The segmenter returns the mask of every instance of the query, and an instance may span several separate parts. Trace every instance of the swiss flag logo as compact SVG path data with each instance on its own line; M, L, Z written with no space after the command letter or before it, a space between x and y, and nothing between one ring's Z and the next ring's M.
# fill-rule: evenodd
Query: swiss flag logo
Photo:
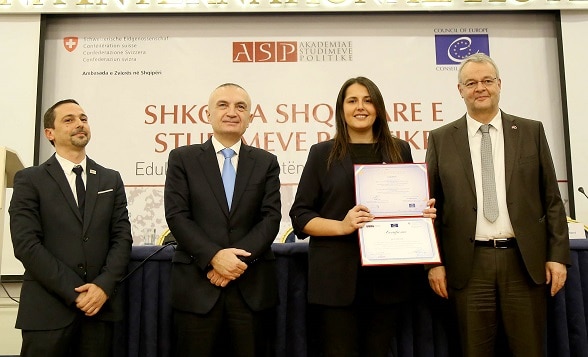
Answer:
M63 44L66 50L70 52L73 52L76 48L78 44L78 37L64 37L63 40Z

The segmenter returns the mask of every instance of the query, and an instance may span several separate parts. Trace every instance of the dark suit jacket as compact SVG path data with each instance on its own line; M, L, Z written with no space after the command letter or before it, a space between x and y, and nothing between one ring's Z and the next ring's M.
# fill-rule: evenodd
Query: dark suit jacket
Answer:
M535 283L544 284L546 279L545 266L546 260L569 264L569 239L564 206L560 195L554 167L542 123L502 113L504 137L506 193L508 210L517 241L526 269ZM449 286L460 289L466 285L470 276L473 258L477 208L475 185L467 132L466 116L430 132L426 157L428 169L431 197L435 197L437 210L436 227Z
M338 220L343 220L349 210L356 205L355 196L353 162L349 155L342 161L335 162L327 170L327 160L334 143L330 140L316 144L311 147L307 161L300 180L295 199L290 212L293 228L297 237L301 239L308 237L302 230L310 220L316 217ZM309 245L309 265L308 298L310 303L332 306L348 306L354 301L361 267L359 244L357 231L347 236L325 237L311 237ZM371 281L366 286L373 291L363 292L370 295L377 301L381 303L400 301L408 299L413 284L415 268L423 270L420 266L406 266L402 267L364 267L362 277ZM410 147L407 142L401 140L403 162L412 162Z
M24 265L25 270L16 325L17 328L29 330L44 330L64 327L71 323L80 310L75 307L75 300L78 295L74 288L90 282L102 288L109 298L95 318L105 320L116 320L122 318L122 300L116 297L117 283L124 275L129 261L132 242L130 224L128 218L126 197L122 180L118 172L101 166L87 157L87 173L85 213L83 222L71 189L60 165L54 155L42 165L21 170L15 176L13 194L9 210L11 234L15 255Z
M274 257L271 246L277 235L281 218L279 167L276 157L266 151L242 144L240 151L232 207L229 213L217 159L212 142L208 141L202 144L181 147L170 151L165 187L165 208L167 223L178 244L173 260L172 279L172 304L175 309L202 314L209 312L219 298L222 288L212 284L206 277L210 261L219 250L231 247L243 249L253 254L243 259L248 265L248 269L236 280L229 283L238 285L244 299L252 310L257 311L274 306L277 302L277 286Z

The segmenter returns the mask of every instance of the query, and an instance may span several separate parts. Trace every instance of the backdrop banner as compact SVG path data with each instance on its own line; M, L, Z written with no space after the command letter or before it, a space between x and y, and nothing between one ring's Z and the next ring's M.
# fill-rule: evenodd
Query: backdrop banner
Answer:
M168 154L174 147L205 142L213 132L205 114L209 94L218 85L228 82L240 83L252 96L254 119L244 137L246 143L277 154L281 170L283 217L279 241L290 229L288 213L311 145L331 138L335 131L334 104L341 85L350 77L367 76L378 85L385 97L390 130L393 134L409 142L416 162L424 162L428 133L433 129L457 119L465 113L465 106L457 88L457 66L465 56L479 51L489 53L499 65L502 82L501 107L505 112L542 121L546 129L563 195L567 196L563 125L555 14L518 12L468 15L458 14L344 14L220 16L187 15L183 16L68 17L48 18L43 81L43 111L59 99L72 98L77 99L88 114L93 136L88 148L89 156L103 165L119 170L126 184L135 245L149 243L166 229L163 205L163 190ZM40 162L44 161L54 150L41 135Z

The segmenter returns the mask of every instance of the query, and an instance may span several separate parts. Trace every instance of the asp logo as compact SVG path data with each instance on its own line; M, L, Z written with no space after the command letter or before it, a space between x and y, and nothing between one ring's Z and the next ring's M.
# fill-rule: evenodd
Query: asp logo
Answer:
M233 42L233 54L232 61L235 63L270 62L297 62L298 43L294 41L277 41L275 42Z
M63 44L66 50L70 52L73 52L76 48L79 42L78 37L64 37L63 40Z

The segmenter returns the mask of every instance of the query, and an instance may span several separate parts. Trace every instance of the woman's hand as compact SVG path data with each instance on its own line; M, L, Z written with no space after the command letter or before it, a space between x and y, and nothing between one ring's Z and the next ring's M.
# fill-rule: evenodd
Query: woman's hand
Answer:
M374 215L371 214L366 206L362 205L357 205L350 209L342 222L342 230L344 235L350 234L358 229L364 227L365 223L370 222L374 219Z
M423 216L426 217L434 219L436 218L436 208L434 207L435 203L435 199L433 198L431 199L429 199L427 203L428 208L424 209L423 212Z

